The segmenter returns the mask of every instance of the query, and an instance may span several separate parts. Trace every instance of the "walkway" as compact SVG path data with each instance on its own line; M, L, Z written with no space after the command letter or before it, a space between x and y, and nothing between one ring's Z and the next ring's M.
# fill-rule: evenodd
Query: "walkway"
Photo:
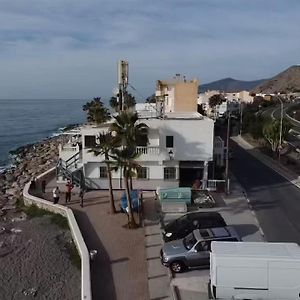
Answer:
M126 215L119 213L111 216L110 211L109 200L107 191L92 191L85 194L84 208L81 208L79 204L78 189L73 190L71 203L67 205L73 210L77 221L89 250L96 249L98 252L96 259L91 262L91 270L93 299L98 300L133 300L131 299L145 300L149 299L146 253L145 244L145 229L141 227L134 230L130 230L126 229L127 219ZM52 188L57 185L54 180L47 185L45 198L52 201ZM120 199L121 192L114 192L115 199ZM59 202L64 204L64 192ZM65 191L64 185L59 185L62 192ZM119 201L116 201L116 208L119 209Z

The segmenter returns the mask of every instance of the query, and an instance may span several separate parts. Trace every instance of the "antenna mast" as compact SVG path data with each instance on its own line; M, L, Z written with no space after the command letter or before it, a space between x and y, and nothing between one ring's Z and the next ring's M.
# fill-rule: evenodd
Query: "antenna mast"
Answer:
M118 81L119 93L119 97L118 101L119 103L119 107L120 111L123 111L124 109L124 98L126 94L126 90L128 85L128 73L129 69L128 62L124 60L120 60L118 63Z

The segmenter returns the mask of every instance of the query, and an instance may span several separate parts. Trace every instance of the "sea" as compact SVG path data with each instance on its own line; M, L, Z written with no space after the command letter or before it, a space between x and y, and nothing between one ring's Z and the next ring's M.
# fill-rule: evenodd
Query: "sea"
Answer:
M83 124L86 120L86 114L82 109L83 104L85 104L88 100L72 99L53 99L47 100L43 99L27 100L8 100L2 99L0 102L0 172L11 165L11 161L9 152L16 149L21 146L37 142L44 139L60 134L65 127L72 124Z

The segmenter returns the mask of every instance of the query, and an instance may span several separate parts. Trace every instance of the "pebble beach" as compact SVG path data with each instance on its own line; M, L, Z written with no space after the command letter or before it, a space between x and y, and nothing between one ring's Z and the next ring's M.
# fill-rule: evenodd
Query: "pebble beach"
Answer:
M22 200L22 194L25 184L35 177L56 165L58 157L58 145L66 140L66 136L60 135L34 144L21 147L14 152L13 166L0 173L0 261L1 265L0 278L0 299L80 299L80 269L72 264L67 248L72 242L71 234L69 230L61 228L52 222L48 215L40 217L30 218L23 212L19 205Z

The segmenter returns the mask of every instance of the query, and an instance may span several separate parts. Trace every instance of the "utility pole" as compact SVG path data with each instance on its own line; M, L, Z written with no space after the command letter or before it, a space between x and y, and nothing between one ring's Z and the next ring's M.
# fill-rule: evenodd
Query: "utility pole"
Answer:
M242 131L243 117L243 102L240 101L240 128L239 133L240 137L242 135Z
M226 146L226 160L225 173L225 177L226 183L225 181L226 187L226 194L229 195L230 191L229 174L229 146L230 128L230 120L231 116L229 111L228 118L227 129Z
M281 104L281 110L280 125L279 139L278 154L278 160L280 163L281 156L280 152L282 147L282 131L283 115L283 104L282 100L278 97L279 100Z

